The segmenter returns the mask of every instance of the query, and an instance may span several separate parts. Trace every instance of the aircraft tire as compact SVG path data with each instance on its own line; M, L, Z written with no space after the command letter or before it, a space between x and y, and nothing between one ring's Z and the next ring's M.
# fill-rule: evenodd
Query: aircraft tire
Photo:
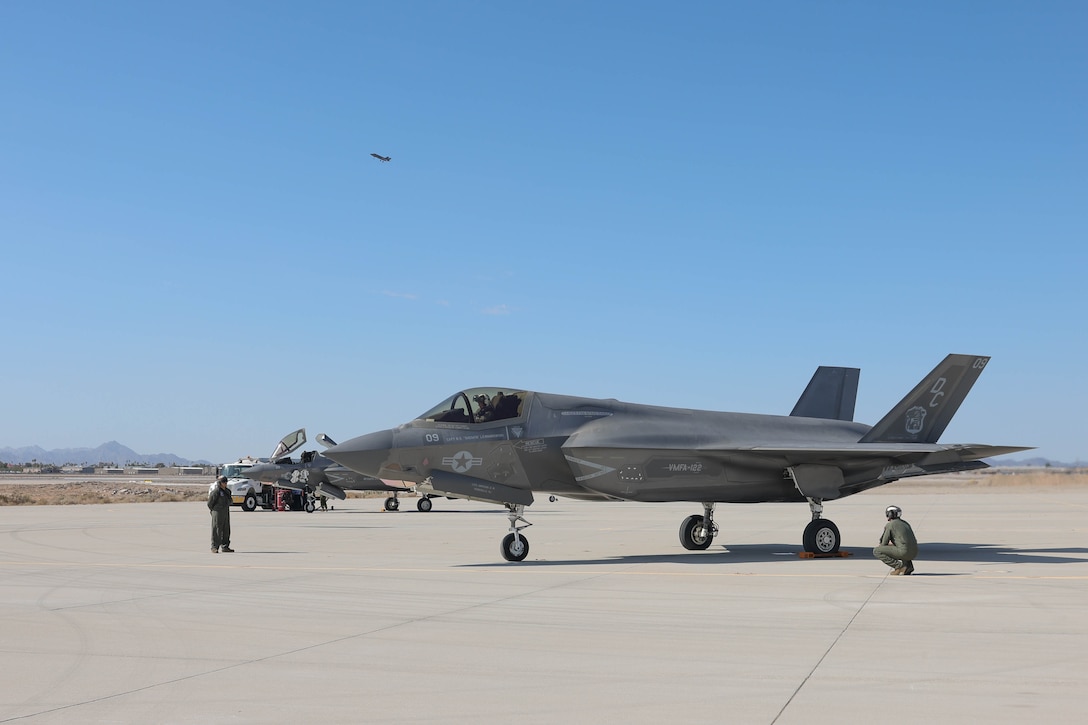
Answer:
M399 501L394 497L390 497L385 500L384 507L386 511L396 512L399 508Z
M814 519L806 526L803 536L803 547L806 552L817 554L833 554L839 551L841 539L840 533L836 525L828 519Z
M307 499L304 508L307 513L313 513L316 509L315 502L311 499Z
M417 502L417 509L421 512L427 512L432 510L433 505L429 497L424 496L420 498Z
M256 510L257 506L257 500L253 491L249 490L245 496L242 505L242 510L249 512Z
M688 517L683 521L679 531L680 541L684 548L690 550L705 550L709 548L713 539L713 535L708 535L703 526L704 516L696 514Z
M513 562L518 562L522 561L526 558L529 551L529 541L523 536L515 537L515 534L510 533L503 539L502 546L502 554L505 560Z

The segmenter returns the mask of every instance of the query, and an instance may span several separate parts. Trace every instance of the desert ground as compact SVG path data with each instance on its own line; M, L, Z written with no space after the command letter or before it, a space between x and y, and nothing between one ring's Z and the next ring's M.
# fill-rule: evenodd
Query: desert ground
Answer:
M179 476L156 476L148 477L88 475L84 474L0 474L0 506L175 502L202 500L207 494L209 480L179 480ZM1025 488L1050 489L1068 487L1088 487L1088 469L1045 468L1035 469L1008 469L996 468L981 472L923 477L895 482L887 491L919 491L938 492L943 489L958 492L976 489L999 491ZM350 492L348 497L359 498L385 497L384 492Z
M509 525L500 506L438 499L432 512L384 512L378 500L337 502L335 510L296 515L262 511L232 515L232 554L210 554L208 514L201 500L130 505L119 501L150 500L152 486L183 490L200 498L209 482L94 481L118 503L0 507L0 715L0 722L38 723L425 723L662 723L692 715L746 725L828 725L876 719L937 724L1081 723L1088 700L1088 620L1084 616L1088 564L1084 513L1088 508L1085 472L1039 471L920 479L892 484L833 502L826 508L843 532L844 557L813 559L797 555L808 511L804 504L722 505L719 536L708 551L688 552L678 543L678 525L698 504L590 503L540 497L528 512L530 557L517 565L502 561L499 544ZM889 503L900 504L922 543L915 575L899 578L871 555ZM22 482L4 477L0 492L32 501L47 486L60 501L85 481Z
M54 474L0 474L0 506L104 504L177 502L203 500L207 495L211 479L190 480L187 476L183 481L177 476L140 477L75 474L70 475ZM386 492L348 492L349 498L387 497Z

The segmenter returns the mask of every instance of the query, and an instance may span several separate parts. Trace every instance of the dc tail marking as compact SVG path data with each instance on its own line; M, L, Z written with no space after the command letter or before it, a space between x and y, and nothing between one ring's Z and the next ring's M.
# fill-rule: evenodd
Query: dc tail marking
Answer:
M990 359L988 356L950 354L858 442L865 443L936 443Z

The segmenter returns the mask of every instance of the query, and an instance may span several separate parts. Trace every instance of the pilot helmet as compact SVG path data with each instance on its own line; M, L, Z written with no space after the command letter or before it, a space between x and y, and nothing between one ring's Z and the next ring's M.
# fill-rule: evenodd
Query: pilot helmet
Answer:
M888 519L893 519L900 518L902 511L898 506L892 505L886 508L885 512Z

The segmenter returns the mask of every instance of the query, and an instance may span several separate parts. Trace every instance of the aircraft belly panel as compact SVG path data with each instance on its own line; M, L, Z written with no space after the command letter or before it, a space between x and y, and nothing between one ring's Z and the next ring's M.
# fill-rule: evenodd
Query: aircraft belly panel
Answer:
M567 448L564 453L578 484L592 491L609 496L635 501L674 501L683 500L743 503L765 501L793 501L801 499L791 481L784 479L780 468L739 465L694 451L687 452L671 450L649 451L631 449Z
M760 483L731 483L727 481L716 481L696 482L692 481L659 485L651 482L645 483L637 489L613 492L605 488L595 489L603 494L632 501L647 502L659 502L682 501L728 503L795 502L804 500L793 487L780 481L768 481Z

